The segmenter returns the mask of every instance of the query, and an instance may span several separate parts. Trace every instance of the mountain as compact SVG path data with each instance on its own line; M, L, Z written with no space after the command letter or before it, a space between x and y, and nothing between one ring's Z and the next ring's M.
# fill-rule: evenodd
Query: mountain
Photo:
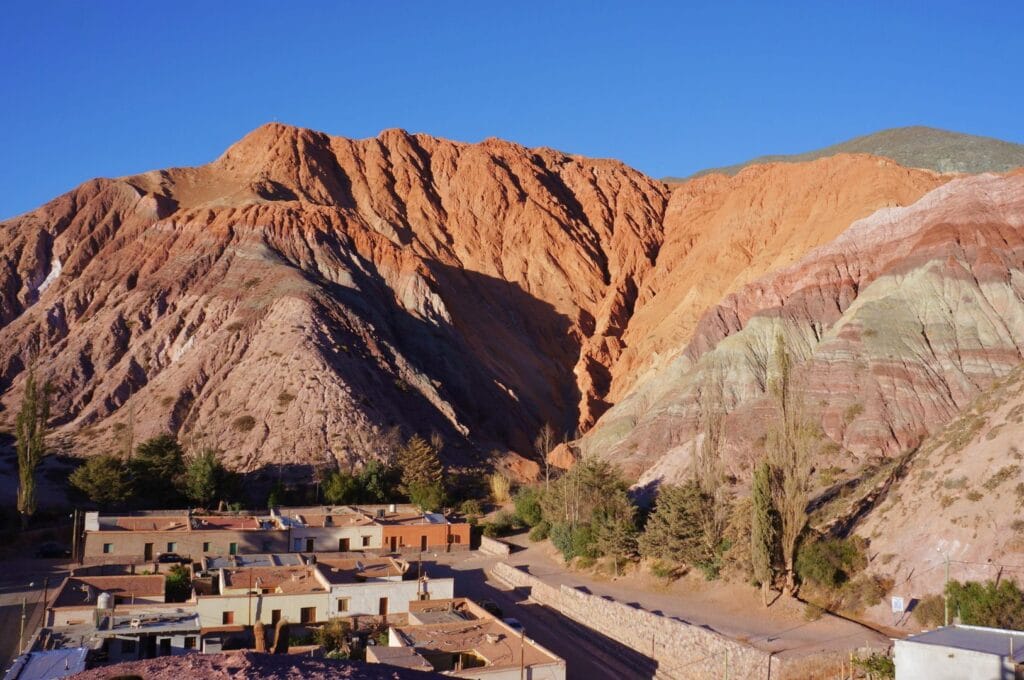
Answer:
M701 442L700 402L708 381L721 377L726 387L726 458L731 474L746 480L752 463L760 454L771 412L765 395L776 337L781 335L794 359L794 380L809 415L821 424L820 457L815 464L824 489L826 478L856 480L881 461L892 460L913 449L956 417L994 382L1016 370L1024 356L1024 171L1006 176L982 175L955 179L931 191L909 206L885 208L853 223L834 240L810 251L794 264L768 274L729 295L703 315L682 354L616 404L584 438L583 449L614 459L639 481L679 480L687 476L692 453Z
M1020 224L1024 174L957 178L866 154L839 154L807 162L754 165L734 176L710 175L669 187L613 160L595 160L493 139L470 145L392 129L360 141L272 123L253 131L208 165L91 181L26 215L0 223L0 430L11 429L29 363L53 384L55 445L78 454L108 451L168 429L193 446L215 447L232 467L250 471L269 465L354 465L392 450L396 434L440 432L450 464L502 459L521 475L535 471L530 442L544 422L564 433L584 432L577 448L615 458L635 480L678 479L698 436L696 403L707 366L726 366L729 380L730 465L740 480L764 430L764 352L779 330L789 339L838 467L850 474L877 457L893 459L924 440L1020 361Z
M691 177L713 174L734 175L749 166L770 163L799 163L828 157L843 153L864 153L889 158L906 167L929 169L944 173L962 173L1005 172L1024 165L1024 145L987 137L971 135L922 126L910 126L883 130L820 149L799 154L761 156L739 164L700 171ZM666 178L665 182L680 182L680 178Z

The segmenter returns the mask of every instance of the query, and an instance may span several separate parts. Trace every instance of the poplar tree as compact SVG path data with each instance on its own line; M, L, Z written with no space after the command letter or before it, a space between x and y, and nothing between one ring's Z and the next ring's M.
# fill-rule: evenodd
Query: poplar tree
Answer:
M768 597L773 577L773 572L776 537L774 512L772 496L771 470L767 461L763 460L755 467L753 479L751 513L751 561L754 578L760 583L764 605L768 607Z
M50 409L49 400L50 386L47 382L40 388L37 383L34 368L30 365L27 373L24 395L16 423L16 446L18 462L19 484L17 498L17 508L21 518L22 529L27 528L29 520L37 508L35 473L42 459L47 453L45 442Z
M400 489L408 495L411 501L426 511L432 511L440 509L446 501L443 480L443 468L438 455L438 442L431 444L418 435L413 435L399 451L399 465L402 471Z

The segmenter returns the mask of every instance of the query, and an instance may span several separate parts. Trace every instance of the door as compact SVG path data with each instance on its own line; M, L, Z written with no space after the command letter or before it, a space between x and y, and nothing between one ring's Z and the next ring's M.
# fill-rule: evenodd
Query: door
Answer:
M306 552L314 552L314 539L312 538L307 538L306 541Z
M339 541L339 545L338 550L342 552L348 552L350 549L350 542L348 538L340 538Z
M384 617L388 615L388 597L380 597L379 600L379 616Z
M167 656L171 655L171 638L162 638L159 642L159 649L160 647L159 656Z
M420 545L420 550L422 551L426 551L427 549L427 538L426 534L421 536Z
M397 550L397 537L393 536L391 537L390 538L390 551L392 552L396 552Z
M232 541L229 545L229 554L232 555L236 555L238 551L238 547L237 543L233 542Z
M154 543L145 543L144 548L144 561L153 561L153 555Z

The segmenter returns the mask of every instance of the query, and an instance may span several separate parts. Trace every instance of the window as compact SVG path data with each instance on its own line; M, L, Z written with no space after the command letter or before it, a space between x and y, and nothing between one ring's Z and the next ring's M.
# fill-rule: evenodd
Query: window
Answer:
M362 536L362 546L367 548L370 544L370 536Z
M121 655L133 655L137 653L137 643L135 640L131 640L121 639Z
M171 638L163 638L159 640L159 656L167 656L171 655Z
M177 548L177 546L176 542L168 542L167 545L167 552L176 552Z
M104 543L103 546L102 552L105 554L109 554L113 552L113 544L111 543Z
M203 542L202 547L202 552L207 553L211 551L211 543L209 542Z
M271 625L276 625L281 618L281 609L274 609L271 613Z
M316 607L304 607L300 609L300 623L306 624L307 623L314 623L316 620Z
M186 636L184 640L184 649L196 649L196 640L197 640L195 636Z
M344 613L349 611L349 604L350 598L346 597L342 597L337 599L337 611L340 613Z
M460 544L461 542L461 536L457 534L456 534L451 538L453 538L453 542L456 544Z
M229 554L234 555L236 555L238 551L238 544L235 542L231 542L229 545Z
M234 611L226 611L222 613L222 625L229 625L234 623Z

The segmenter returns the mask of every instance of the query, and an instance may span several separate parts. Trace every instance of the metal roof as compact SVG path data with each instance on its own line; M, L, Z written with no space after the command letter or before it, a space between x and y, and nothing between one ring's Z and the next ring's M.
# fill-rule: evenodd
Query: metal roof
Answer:
M1011 656L1016 663L1024 662L1024 632L976 626L953 625L918 634L897 642L909 642L948 647L1007 657Z
M86 662L87 648L75 648L33 652L19 656L4 676L4 680L48 680L62 678L86 671Z

